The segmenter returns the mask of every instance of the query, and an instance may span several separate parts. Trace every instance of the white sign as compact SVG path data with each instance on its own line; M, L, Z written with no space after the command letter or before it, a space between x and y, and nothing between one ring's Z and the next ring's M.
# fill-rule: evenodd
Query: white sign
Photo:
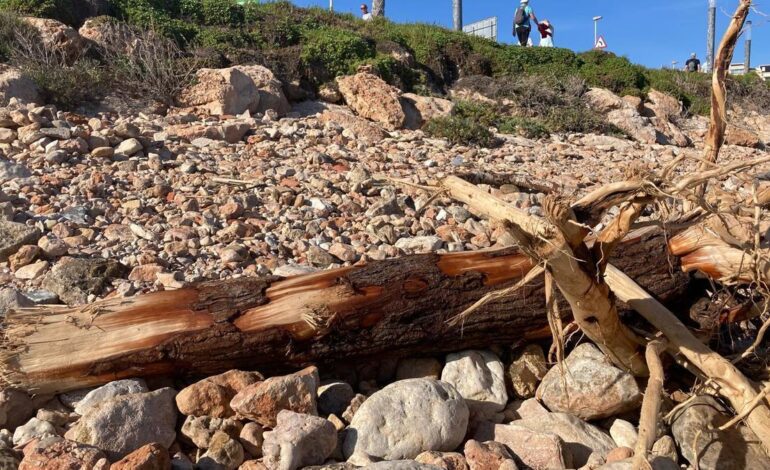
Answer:
M605 39L604 40L603 36L599 36L597 40L595 45L595 49L606 49L607 47L607 45Z

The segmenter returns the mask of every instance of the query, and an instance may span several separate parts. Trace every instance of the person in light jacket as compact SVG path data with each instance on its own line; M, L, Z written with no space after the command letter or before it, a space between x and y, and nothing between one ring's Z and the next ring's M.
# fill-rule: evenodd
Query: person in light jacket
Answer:
M554 29L548 20L544 20L537 26L541 36L540 47L554 47L553 37L554 33Z

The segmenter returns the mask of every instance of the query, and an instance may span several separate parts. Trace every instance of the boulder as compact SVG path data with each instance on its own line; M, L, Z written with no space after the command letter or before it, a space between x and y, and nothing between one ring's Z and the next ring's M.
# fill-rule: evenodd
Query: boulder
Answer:
M76 57L83 53L85 44L82 38L75 29L70 27L59 21L53 19L45 18L23 17L24 21L32 26L38 31L41 40L44 45L49 48L60 51L72 58Z
M565 442L553 432L535 430L514 424L495 424L487 422L479 426L474 437L478 441L493 441L505 445L517 463L534 470L545 470L575 468L580 465L573 466L572 456Z
M319 116L319 121L323 123L331 123L340 126L361 141L365 143L372 143L379 142L387 136L381 127L372 122L354 115L348 111L336 109L332 110L325 110Z
M23 449L23 458L19 466L19 470L38 470L42 469L59 470L108 470L110 466L105 454L97 448L64 439L60 437L49 437L31 443Z
M201 449L208 449L212 439L217 432L223 432L234 438L238 438L244 426L238 420L227 418L216 418L208 416L194 417L196 416L188 416L182 426L181 433L186 437L197 447Z
M65 435L67 439L97 447L105 451L111 459L119 459L147 444L157 443L168 449L175 440L176 410L174 406L174 397L177 392L170 388L164 388L153 392L124 395L105 400L88 409L85 413Z
M12 222L0 219L0 262L7 261L11 255L12 255L24 245L35 244L40 236L40 233L37 228L28 226L24 224Z
M34 306L34 302L17 290L10 287L0 288L0 317L3 317L9 310L13 309L26 308ZM0 420L0 428L5 424Z
M764 144L759 136L755 133L743 127L739 127L733 124L728 124L727 127L725 137L725 144L759 149L764 148Z
M230 402L236 394L248 386L262 381L264 377L256 372L248 372L232 370L221 374L209 377L193 384L181 390L176 397L176 404L182 414L196 416L207 416L221 418L231 417L235 414L230 406Z
M289 410L298 413L317 415L317 392L320 381L317 368L312 366L290 375L269 378L262 382L247 386L234 396L230 403L231 408L239 414L264 426L273 428L276 424L278 415L281 410Z
M441 380L452 385L465 399L470 412L471 421L492 420L495 414L504 409L508 399L504 377L504 368L502 363L496 355L489 351L478 351L471 350L447 355L446 362L441 375Z
M649 119L641 116L637 108L608 90L600 88L591 88L582 96L586 103L594 110L605 115L608 122L622 130L632 137L633 139L643 143L653 144L657 142L658 136L655 129L651 124Z
M142 393L150 391L143 379L125 379L111 382L88 392L75 406L74 411L78 414L83 415L90 407L94 406L103 401L117 396L135 393Z
M278 413L276 427L271 431L264 433L263 456L263 462L269 470L293 470L308 466L321 464L330 456L337 446L337 431L332 423L322 418L293 412L288 410L283 410Z
M393 383L375 393L363 403L353 417L347 432L343 448L344 453L347 458L357 451L376 457L388 460L413 458L425 451L452 451L460 445L467 430L469 412L466 402L457 390L449 384L431 379L410 379Z
M239 441L242 445L245 451L252 456L257 457L262 457L262 448L264 440L264 433L263 429L258 423L248 422L243 427L239 435Z
M610 436L599 428L584 421L570 414L564 413L539 413L532 417L514 421L510 424L529 429L541 433L554 433L565 443L567 451L571 456L573 466L578 467L584 466L593 452L603 457L617 446Z
M234 68L239 70L252 79L258 91L259 97L259 103L254 112L260 113L264 114L268 109L274 110L279 116L283 116L291 111L291 107L283 91L283 87L281 81L276 78L272 71L260 65L239 65Z
M82 26L77 31L84 40L104 49L111 49L115 47L129 47L132 41L132 35L126 24L116 20L112 17L108 16L99 16L86 19Z
M125 271L124 266L113 260L98 258L76 258L64 257L55 265L43 280L42 287L56 294L64 302L71 305L83 304L87 302L89 295L100 295L109 284L112 279L121 277Z
M184 106L197 107L202 109L213 115L237 115L246 111L255 112L259 105L260 99L259 91L253 80L247 75L234 66L229 68L219 69L202 68L196 72L196 83L182 91L180 101Z
M196 468L200 470L234 470L238 468L244 460L244 452L243 448L239 442L226 433L219 431L214 434L210 442L208 449L197 462Z
M388 131L403 128L406 122L406 116L401 104L399 90L388 84L377 76L369 73L363 72L355 75L340 77L336 79L339 90L349 107L360 116L382 124Z
M544 354L542 349L539 345L533 344L527 346L517 354L510 365L507 369L506 377L510 386L510 390L518 397L524 399L528 399L534 397L539 383L546 374L548 370Z
M33 417L25 424L16 428L13 434L13 441L14 446L23 446L35 439L41 439L57 435L55 427L49 422Z
M635 409L641 404L641 393L633 376L627 372L616 368L609 359L591 343L583 343L574 349L564 361L564 372L558 367L554 367L546 374L537 390L537 398L543 402L547 408L553 411L570 413L583 419L590 420L607 417Z
M722 405L710 396L699 396L674 414L671 424L671 431L681 454L691 465L695 466L695 456L698 460L697 466L702 470L770 469L770 459L763 450L755 434L743 424L735 425L724 431L711 430L718 428L731 419Z
M503 444L494 441L480 442L471 438L465 444L464 449L464 453L466 461L470 470L517 470L518 468L511 454Z
M322 384L318 390L318 394L317 403L320 416L327 416L330 414L341 416L350 404L355 395L353 388L347 382L336 381Z
M679 100L672 96L661 92L652 88L647 94L647 102L645 106L656 117L664 119L667 121L674 122L681 117L684 109L682 104Z
M418 95L411 93L406 93L402 95L402 106L406 115L406 128L413 129L419 129L427 122L434 118L441 117L445 117L451 115L455 107L455 103L449 100L435 97L429 97Z
M110 467L110 470L166 470L171 468L171 460L167 449L157 443L150 443L136 450L117 462L113 463Z

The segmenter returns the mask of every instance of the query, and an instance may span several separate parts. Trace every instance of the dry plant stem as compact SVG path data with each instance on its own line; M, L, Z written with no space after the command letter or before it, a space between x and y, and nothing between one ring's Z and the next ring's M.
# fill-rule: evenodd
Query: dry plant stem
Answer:
M718 393L728 400L735 410L744 410L757 399L758 393L753 383L748 379L731 363L698 340L676 316L621 271L609 264L605 276L607 282L619 299L628 304L663 334L669 342L669 351L682 356L707 377L717 386ZM760 400L757 406L747 415L746 422L762 443L766 451L770 448L770 410L764 402Z
M735 425L745 418L765 398L770 391L770 384L767 384L762 390L749 404L734 417L729 421L718 428L719 431L724 431Z
M704 152L704 158L709 162L713 163L717 161L718 155L723 144L727 126L726 115L726 89L725 82L734 53L737 41L750 10L752 0L741 0L723 37L714 60L713 68L712 83L710 126L707 134ZM705 181L696 191L698 196L702 198L706 191L707 183ZM706 170L707 164L703 163L700 170Z
M763 324L758 332L756 337L752 345L748 348L738 357L732 361L734 364L739 362L752 355L756 349L762 342L767 331L770 326L770 318L768 318ZM767 304L765 307L765 312L767 309Z
M510 206L498 198L459 178L450 176L442 181L442 187L450 197L467 204L471 212L490 219L507 221L514 225L507 230L521 245L526 246L534 244L541 248L539 252L540 259L533 259L534 263L545 262L557 285L570 306L575 320L588 337L606 353L615 364L639 376L646 376L647 369L640 346L640 339L620 321L614 301L606 284L588 271L587 264L576 258L567 240L575 240L575 234L585 229L571 221L565 221L561 228Z
M548 316L550 330L551 330L553 341L552 341L556 362L561 366L564 360L564 331L561 316L559 312L558 305L555 300L554 282L551 273L546 273L545 278L546 312Z
M624 204L621 208L619 213L605 228L598 237L597 241L592 248L594 255L594 259L598 260L599 264L598 271L603 272L609 256L624 237L630 232L632 225L640 215L645 204L641 202L630 202Z
M657 437L657 433L664 380L664 372L660 357L661 352L665 349L665 342L656 338L647 344L645 356L650 374L644 396L640 416L638 439L635 447L634 468L638 470L648 468L647 455L651 449Z

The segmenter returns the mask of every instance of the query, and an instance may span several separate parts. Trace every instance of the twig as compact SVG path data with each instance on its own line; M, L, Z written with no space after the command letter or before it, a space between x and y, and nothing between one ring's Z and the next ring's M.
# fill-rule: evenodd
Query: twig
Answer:
M768 384L757 394L755 398L744 407L736 416L729 421L716 429L719 431L724 431L728 429L744 419L754 410L767 395L770 391L770 384Z
M636 444L633 465L636 470L641 470L648 467L647 456L657 437L657 433L664 379L664 372L660 357L661 352L665 349L665 341L658 339L654 339L647 344L645 356L650 374L644 396L640 416L638 438Z

